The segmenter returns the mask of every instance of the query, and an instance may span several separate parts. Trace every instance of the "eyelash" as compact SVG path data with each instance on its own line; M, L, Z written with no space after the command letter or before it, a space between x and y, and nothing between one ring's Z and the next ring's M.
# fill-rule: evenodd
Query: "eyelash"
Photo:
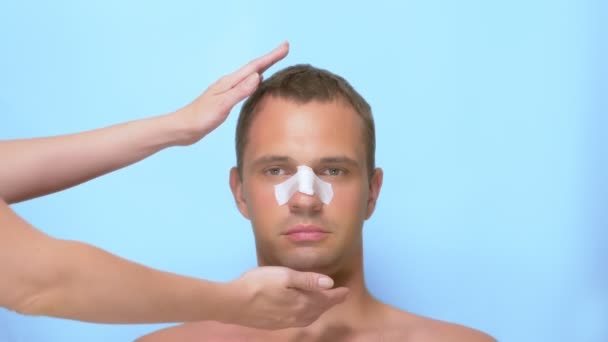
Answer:
M321 174L323 176L329 176L333 177L340 176L344 175L346 172L345 170L338 168L325 168ZM267 175L272 176L284 176L286 173L285 169L280 167L272 167L267 169L263 172ZM337 174L326 173L326 172L330 172L334 170ZM275 171L281 172L283 173L278 174L274 174Z
M285 169L278 167L272 167L265 170L264 173L270 176L281 176L285 175ZM272 174L273 171L278 171L276 170L283 171L283 174Z
M345 172L343 169L335 168L326 168L322 174L327 176L331 176L333 177L337 176L341 176L345 174ZM327 171L337 171L337 174L328 174L324 173Z

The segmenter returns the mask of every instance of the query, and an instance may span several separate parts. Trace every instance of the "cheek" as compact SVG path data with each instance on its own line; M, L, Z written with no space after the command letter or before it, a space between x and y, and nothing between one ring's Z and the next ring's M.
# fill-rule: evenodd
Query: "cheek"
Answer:
M279 207L274 194L274 186L267 184L250 184L246 189L246 201L251 220L263 220L268 216L279 208Z
M364 217L366 209L366 200L368 196L368 192L366 190L361 184L352 182L351 184L337 184L333 187L334 193L334 198L328 207L338 212L345 217L350 217L359 219L359 217ZM361 215L353 215L356 213Z

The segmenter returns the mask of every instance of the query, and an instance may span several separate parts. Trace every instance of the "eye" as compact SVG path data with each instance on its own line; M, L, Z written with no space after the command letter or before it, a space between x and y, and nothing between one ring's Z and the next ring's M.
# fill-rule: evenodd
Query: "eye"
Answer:
M277 167L273 167L266 170L265 171L266 174L272 176L280 176L285 175L285 170L281 168Z
M338 168L328 168L324 170L322 174L324 175L331 176L338 176L343 174L344 172L344 171Z

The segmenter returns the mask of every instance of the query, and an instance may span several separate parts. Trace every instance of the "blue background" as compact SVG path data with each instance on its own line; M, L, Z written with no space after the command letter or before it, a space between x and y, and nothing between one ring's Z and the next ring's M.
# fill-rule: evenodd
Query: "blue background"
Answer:
M2 1L0 5L0 139L55 135L85 130L172 111L188 103L216 79L287 39L291 44L290 56L269 71L297 63L308 63L334 71L348 79L372 104L377 125L377 163L385 169L385 182L376 213L365 227L365 262L368 285L376 297L408 311L475 327L506 341L608 341L607 218L608 127L607 6L603 1L388 1L342 2L308 1L304 3L227 1L215 3L198 1L66 1ZM248 222L237 212L228 187L228 170L235 162L233 141L237 107L224 125L193 147L168 149L140 163L72 189L13 207L33 224L55 237L86 241L121 256L160 269L226 282L255 265L254 245ZM39 317L25 317L0 308L0 341L126 341L167 325L102 325Z

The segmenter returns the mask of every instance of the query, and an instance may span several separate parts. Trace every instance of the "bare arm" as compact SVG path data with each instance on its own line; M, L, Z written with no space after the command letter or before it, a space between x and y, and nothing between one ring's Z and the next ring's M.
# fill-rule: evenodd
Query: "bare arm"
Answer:
M219 306L217 294L223 291L222 285L206 281L154 270L123 259L84 243L54 239L35 229L16 214L5 203L0 201L0 273L2 277L0 284L0 305L24 314L50 316L95 322L114 323L169 322L205 318L210 319L218 316L213 310ZM198 302L205 305L192 305Z
M53 137L4 141L0 141L0 159L2 163L0 170L0 197L10 204L62 190L139 161L167 147L195 143L223 122L234 105L253 92L260 81L260 74L287 54L289 46L285 43L269 53L252 61L234 73L224 76L191 103L183 108L170 114L134 121L86 132Z
M170 115L156 117L130 122L91 131L61 136L7 141L0 141L0 157L3 161L3 166L0 170L0 197L11 203L22 201L55 192L81 183L136 162L166 147L177 145L187 132L187 127L182 126Z

